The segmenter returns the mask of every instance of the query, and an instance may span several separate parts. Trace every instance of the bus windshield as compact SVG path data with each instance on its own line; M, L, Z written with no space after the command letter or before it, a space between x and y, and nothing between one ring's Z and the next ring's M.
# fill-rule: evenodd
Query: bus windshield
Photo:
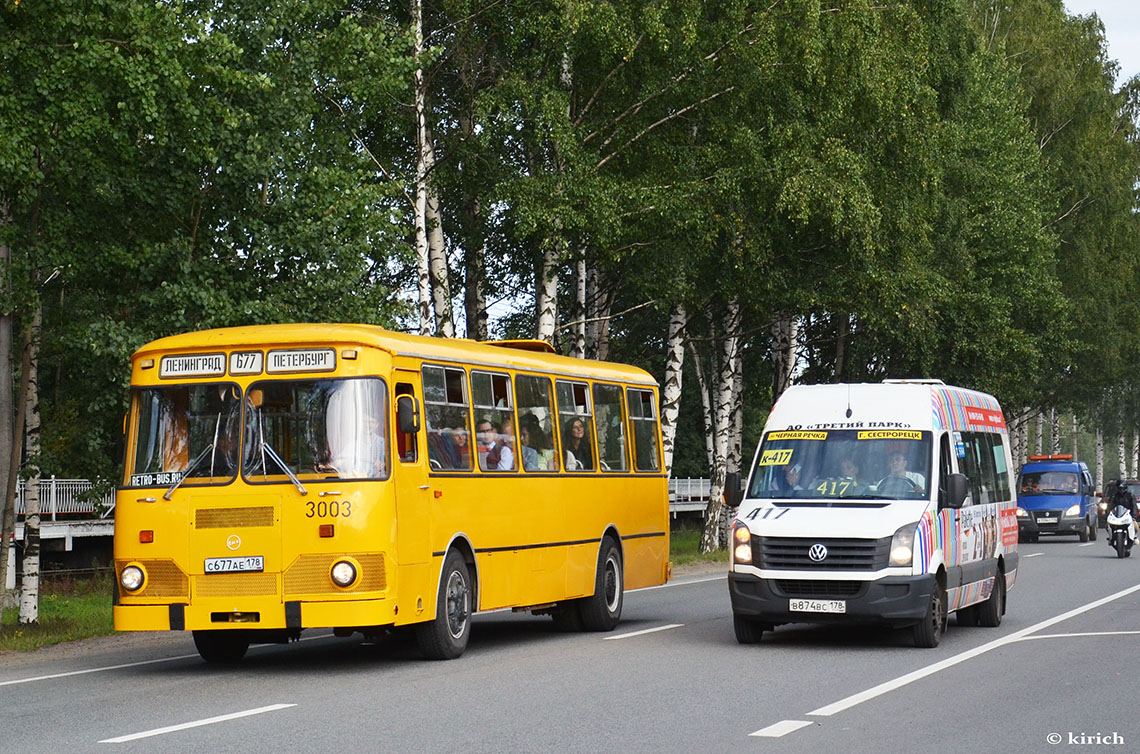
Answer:
M130 456L128 486L170 486L185 478L188 484L224 484L232 480L237 472L240 423L240 394L237 386L230 384L193 384L138 389L134 392L136 427L133 452Z
M350 479L380 479L388 477L387 430L387 390L383 380L372 378L279 380L255 382L247 391L243 453L243 476L250 482L290 482L290 473L300 480L333 478Z
M931 457L931 432L915 430L822 430L814 431L785 430L768 432L756 458L749 495L754 498L811 498L928 499Z

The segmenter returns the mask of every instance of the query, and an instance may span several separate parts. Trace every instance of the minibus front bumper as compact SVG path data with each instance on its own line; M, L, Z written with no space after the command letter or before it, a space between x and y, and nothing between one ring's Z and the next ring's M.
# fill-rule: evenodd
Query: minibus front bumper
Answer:
M749 574L729 572L728 583L734 615L772 625L797 622L808 623L861 623L900 626L910 625L924 618L928 608L932 589L936 583L934 575L892 576L870 581L839 581L823 579L768 579ZM794 601L804 599L834 608L837 600L843 603L843 612L821 612L790 609Z

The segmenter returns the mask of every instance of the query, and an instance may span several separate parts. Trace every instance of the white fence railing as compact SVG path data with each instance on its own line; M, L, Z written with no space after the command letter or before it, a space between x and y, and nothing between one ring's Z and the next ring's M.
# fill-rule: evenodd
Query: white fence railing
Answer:
M704 478L670 478L669 483L669 502L670 512L675 515L679 512L685 512L704 511L707 505L711 487L711 480Z
M92 489L93 485L89 480L77 479L60 479L52 477L41 477L39 487L41 517L50 520L58 520L59 516L66 516L70 519L83 518L112 519L115 505L114 493L108 494L96 501L81 498L81 494ZM21 518L25 513L25 480L20 479L17 487L16 516Z

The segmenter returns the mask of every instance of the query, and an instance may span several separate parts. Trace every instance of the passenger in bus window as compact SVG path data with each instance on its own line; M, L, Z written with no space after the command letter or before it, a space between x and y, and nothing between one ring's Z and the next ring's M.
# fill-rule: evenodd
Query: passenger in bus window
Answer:
M587 436L587 424L582 418L573 418L566 426L564 437L563 446L565 457L565 463L567 471L584 470L593 470L592 453L589 440Z
M450 439L453 445L454 456L456 460L456 464L453 468L471 469L469 434L467 429L464 427L459 429L450 430Z
M539 469L539 460L538 451L534 444L538 441L534 438L533 425L537 425L537 420L531 422L533 415L527 414L521 417L519 432L520 452L523 469L527 471L534 471Z
M509 471L514 470L514 454L500 436L493 422L488 417L480 420L476 428L480 446L479 453L481 470L500 470Z

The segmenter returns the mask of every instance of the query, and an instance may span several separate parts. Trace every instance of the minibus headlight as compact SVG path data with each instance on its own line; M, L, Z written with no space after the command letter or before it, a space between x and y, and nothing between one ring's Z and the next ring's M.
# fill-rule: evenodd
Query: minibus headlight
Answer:
M144 573L140 567L133 565L129 565L124 568L120 574L120 583L125 590L129 592L135 592L142 588L145 581L145 577Z
M737 564L752 565L751 533L747 526L741 522L736 522L733 527L732 536L732 556L733 564Z
M354 583L357 577L357 569L351 562L341 560L335 563L331 570L331 578L336 585L342 587L347 587Z
M1030 517L1028 513L1024 508L1018 507L1016 512L1017 518L1025 518Z
M1065 511L1065 516L1070 517L1076 517L1080 515L1080 503L1073 505Z
M892 538L890 553L890 566L910 567L913 562L913 546L917 522L900 527L894 534Z

